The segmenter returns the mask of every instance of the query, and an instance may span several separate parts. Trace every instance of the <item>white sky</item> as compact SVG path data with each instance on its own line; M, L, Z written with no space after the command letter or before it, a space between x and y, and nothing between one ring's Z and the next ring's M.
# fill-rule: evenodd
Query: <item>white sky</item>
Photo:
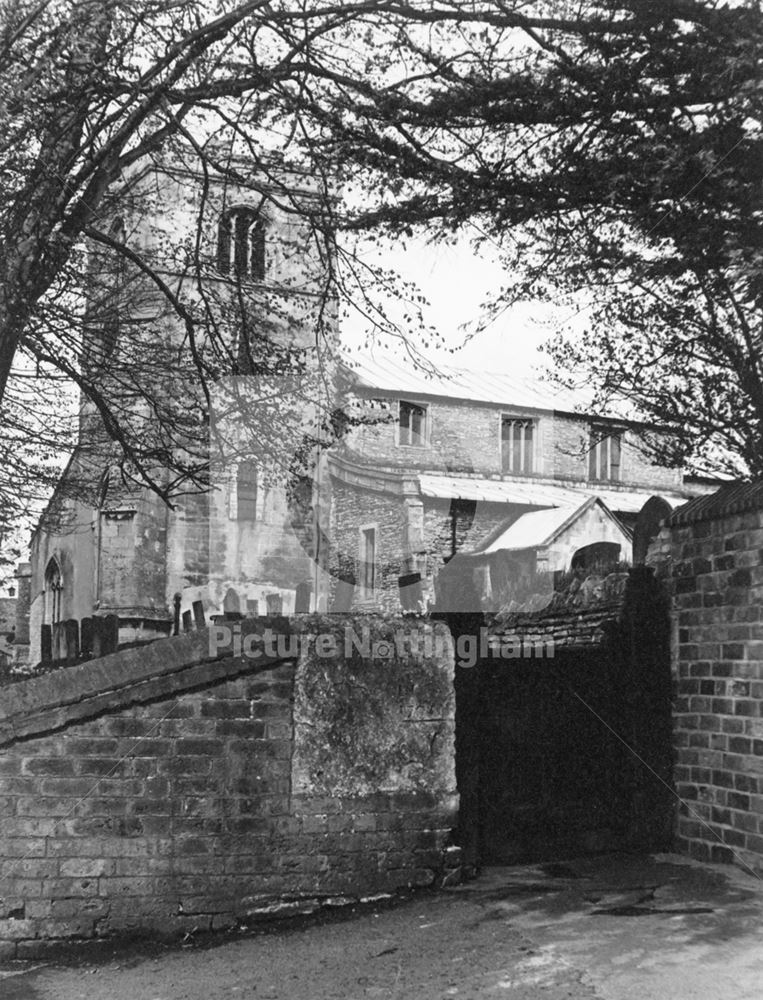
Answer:
M528 303L507 310L484 331L467 340L469 332L479 319L481 303L505 283L504 273L499 263L476 255L466 238L455 244L424 245L423 241L410 241L406 249L395 247L366 251L365 258L396 270L407 279L416 282L430 304L425 313L426 319L446 340L446 347L460 348L455 354L430 348L423 351L433 361L474 370L484 369L522 375L536 373L547 364L547 358L539 353L539 346L554 334L554 319L552 311L547 305ZM362 345L367 324L355 317L343 323L342 336L347 345ZM400 355L401 351L381 342L381 349Z

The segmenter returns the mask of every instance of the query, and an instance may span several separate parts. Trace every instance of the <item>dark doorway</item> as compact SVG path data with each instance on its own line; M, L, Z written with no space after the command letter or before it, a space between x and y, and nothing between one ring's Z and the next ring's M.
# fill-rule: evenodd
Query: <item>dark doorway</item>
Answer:
M577 550L571 559L571 570L589 570L600 569L615 566L619 560L621 548L619 544L607 542L597 542L585 546Z
M598 642L568 648L559 643L552 658L485 659L471 669L457 667L457 774L461 800L459 837L467 864L473 865L509 863L620 849L653 849L669 846L674 800L670 790L672 763L670 685L667 604L659 586L647 570L633 571L622 607L613 610L608 629ZM559 614L547 627L563 636L566 623ZM542 620L536 615L532 622L534 632L542 631Z

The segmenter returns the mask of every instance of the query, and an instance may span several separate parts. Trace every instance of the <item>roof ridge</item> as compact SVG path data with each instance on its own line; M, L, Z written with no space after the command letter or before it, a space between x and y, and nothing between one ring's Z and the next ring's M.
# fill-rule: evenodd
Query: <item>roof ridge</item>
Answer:
M426 359L441 377L445 373L451 373L455 376L462 374L481 376L488 374L492 376L512 378L524 382L547 382L550 386L555 385L551 380L528 372L517 373L502 369L492 369L489 373L483 369L466 366L459 366L449 363L441 364L430 359ZM386 362L404 364L406 359L384 354L380 359L371 352L348 347L343 347L340 351L341 360L355 369L354 364L366 358L377 365ZM428 372L425 366L417 365L413 360L412 369L426 377L435 377L433 372ZM572 391L565 387L561 387L561 391Z

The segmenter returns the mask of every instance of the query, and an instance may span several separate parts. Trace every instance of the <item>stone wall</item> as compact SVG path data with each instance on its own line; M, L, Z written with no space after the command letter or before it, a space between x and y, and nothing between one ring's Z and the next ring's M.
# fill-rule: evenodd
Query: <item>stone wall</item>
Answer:
M442 873L455 816L453 655L445 626L416 625L421 647L395 648L403 623L306 617L297 625L278 619L239 622L227 633L211 630L157 642L6 688L0 712L0 799L3 817L0 838L0 957L35 955L55 940L135 933L168 934L229 927L280 910L434 882Z
M760 484L732 485L714 496L694 501L673 515L671 556L674 599L676 789L682 800L677 821L678 844L699 859L743 864L763 872L763 490Z
M356 585L352 595L353 606L357 607L367 603L391 613L399 613L401 607L398 592L398 578L404 571L405 536L407 513L404 497L350 487L337 482L332 486L331 569L335 592L339 579ZM360 590L360 550L361 528L376 528L376 594L367 601Z
M357 586L352 599L354 607L371 606L395 614L402 610L397 582L404 573L419 572L425 581L426 597L434 604L434 584L452 549L452 515L455 510L455 532L457 549L475 546L511 516L525 509L516 505L482 502L476 505L444 499L426 498L419 502L422 521L415 532L409 527L410 503L403 495L361 489L337 481L332 486L331 570L334 577L333 586L336 591L336 580L360 580L360 529L368 527L376 528L376 594L366 600Z
M587 481L589 421L578 416L547 411L528 411L516 406L437 398L417 400L426 405L429 425L427 446L421 447L399 446L396 425L398 398L409 399L402 391L392 399L387 393L379 392L386 399L370 411L371 423L353 430L347 439L351 449L367 463L376 463L380 466L401 466L407 471L438 471L452 475L471 473L497 475L501 473L501 423L503 415L536 419L536 440L534 473L542 477L565 479L580 483ZM621 464L621 482L656 490L681 488L682 478L680 470L665 468L652 463L634 434L627 430L624 435Z
M45 573L51 559L55 558L60 568L64 586L61 596L61 620L79 619L92 615L96 596L96 521L93 508L82 499L67 496L64 483L51 501L45 516L45 524L39 524L32 536L30 547L29 611L29 662L33 665L39 662L41 657L40 628L45 618ZM71 476L75 484L84 477L86 465L75 455L63 478ZM93 474L92 480L97 483L97 475Z
M105 613L112 611L127 616L131 611L168 618L170 605L167 598L165 552L169 510L158 497L145 491L136 492L129 502L131 507L114 509L109 506L100 511L93 511L93 517L100 520L99 589L95 596L97 607ZM81 579L69 581L68 591L75 593L82 589Z
M282 613L289 614L295 610L295 589L301 583L311 584L315 568L292 525L285 489L282 485L259 483L256 518L237 520L231 508L236 495L235 476L209 495L184 497L169 515L169 531L166 551L168 601L175 592L181 593L181 611L191 611L194 601L201 601L208 615L223 613L225 595L231 589L235 591L243 614L256 602L259 614L265 612L268 596L279 597Z

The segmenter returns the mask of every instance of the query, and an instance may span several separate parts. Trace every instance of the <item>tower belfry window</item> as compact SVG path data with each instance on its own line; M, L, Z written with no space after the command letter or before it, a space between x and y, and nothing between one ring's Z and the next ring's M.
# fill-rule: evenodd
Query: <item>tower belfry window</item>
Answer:
M242 280L264 281L266 265L265 244L265 223L261 214L252 208L234 208L225 213L220 221L218 231L217 268L220 273Z

